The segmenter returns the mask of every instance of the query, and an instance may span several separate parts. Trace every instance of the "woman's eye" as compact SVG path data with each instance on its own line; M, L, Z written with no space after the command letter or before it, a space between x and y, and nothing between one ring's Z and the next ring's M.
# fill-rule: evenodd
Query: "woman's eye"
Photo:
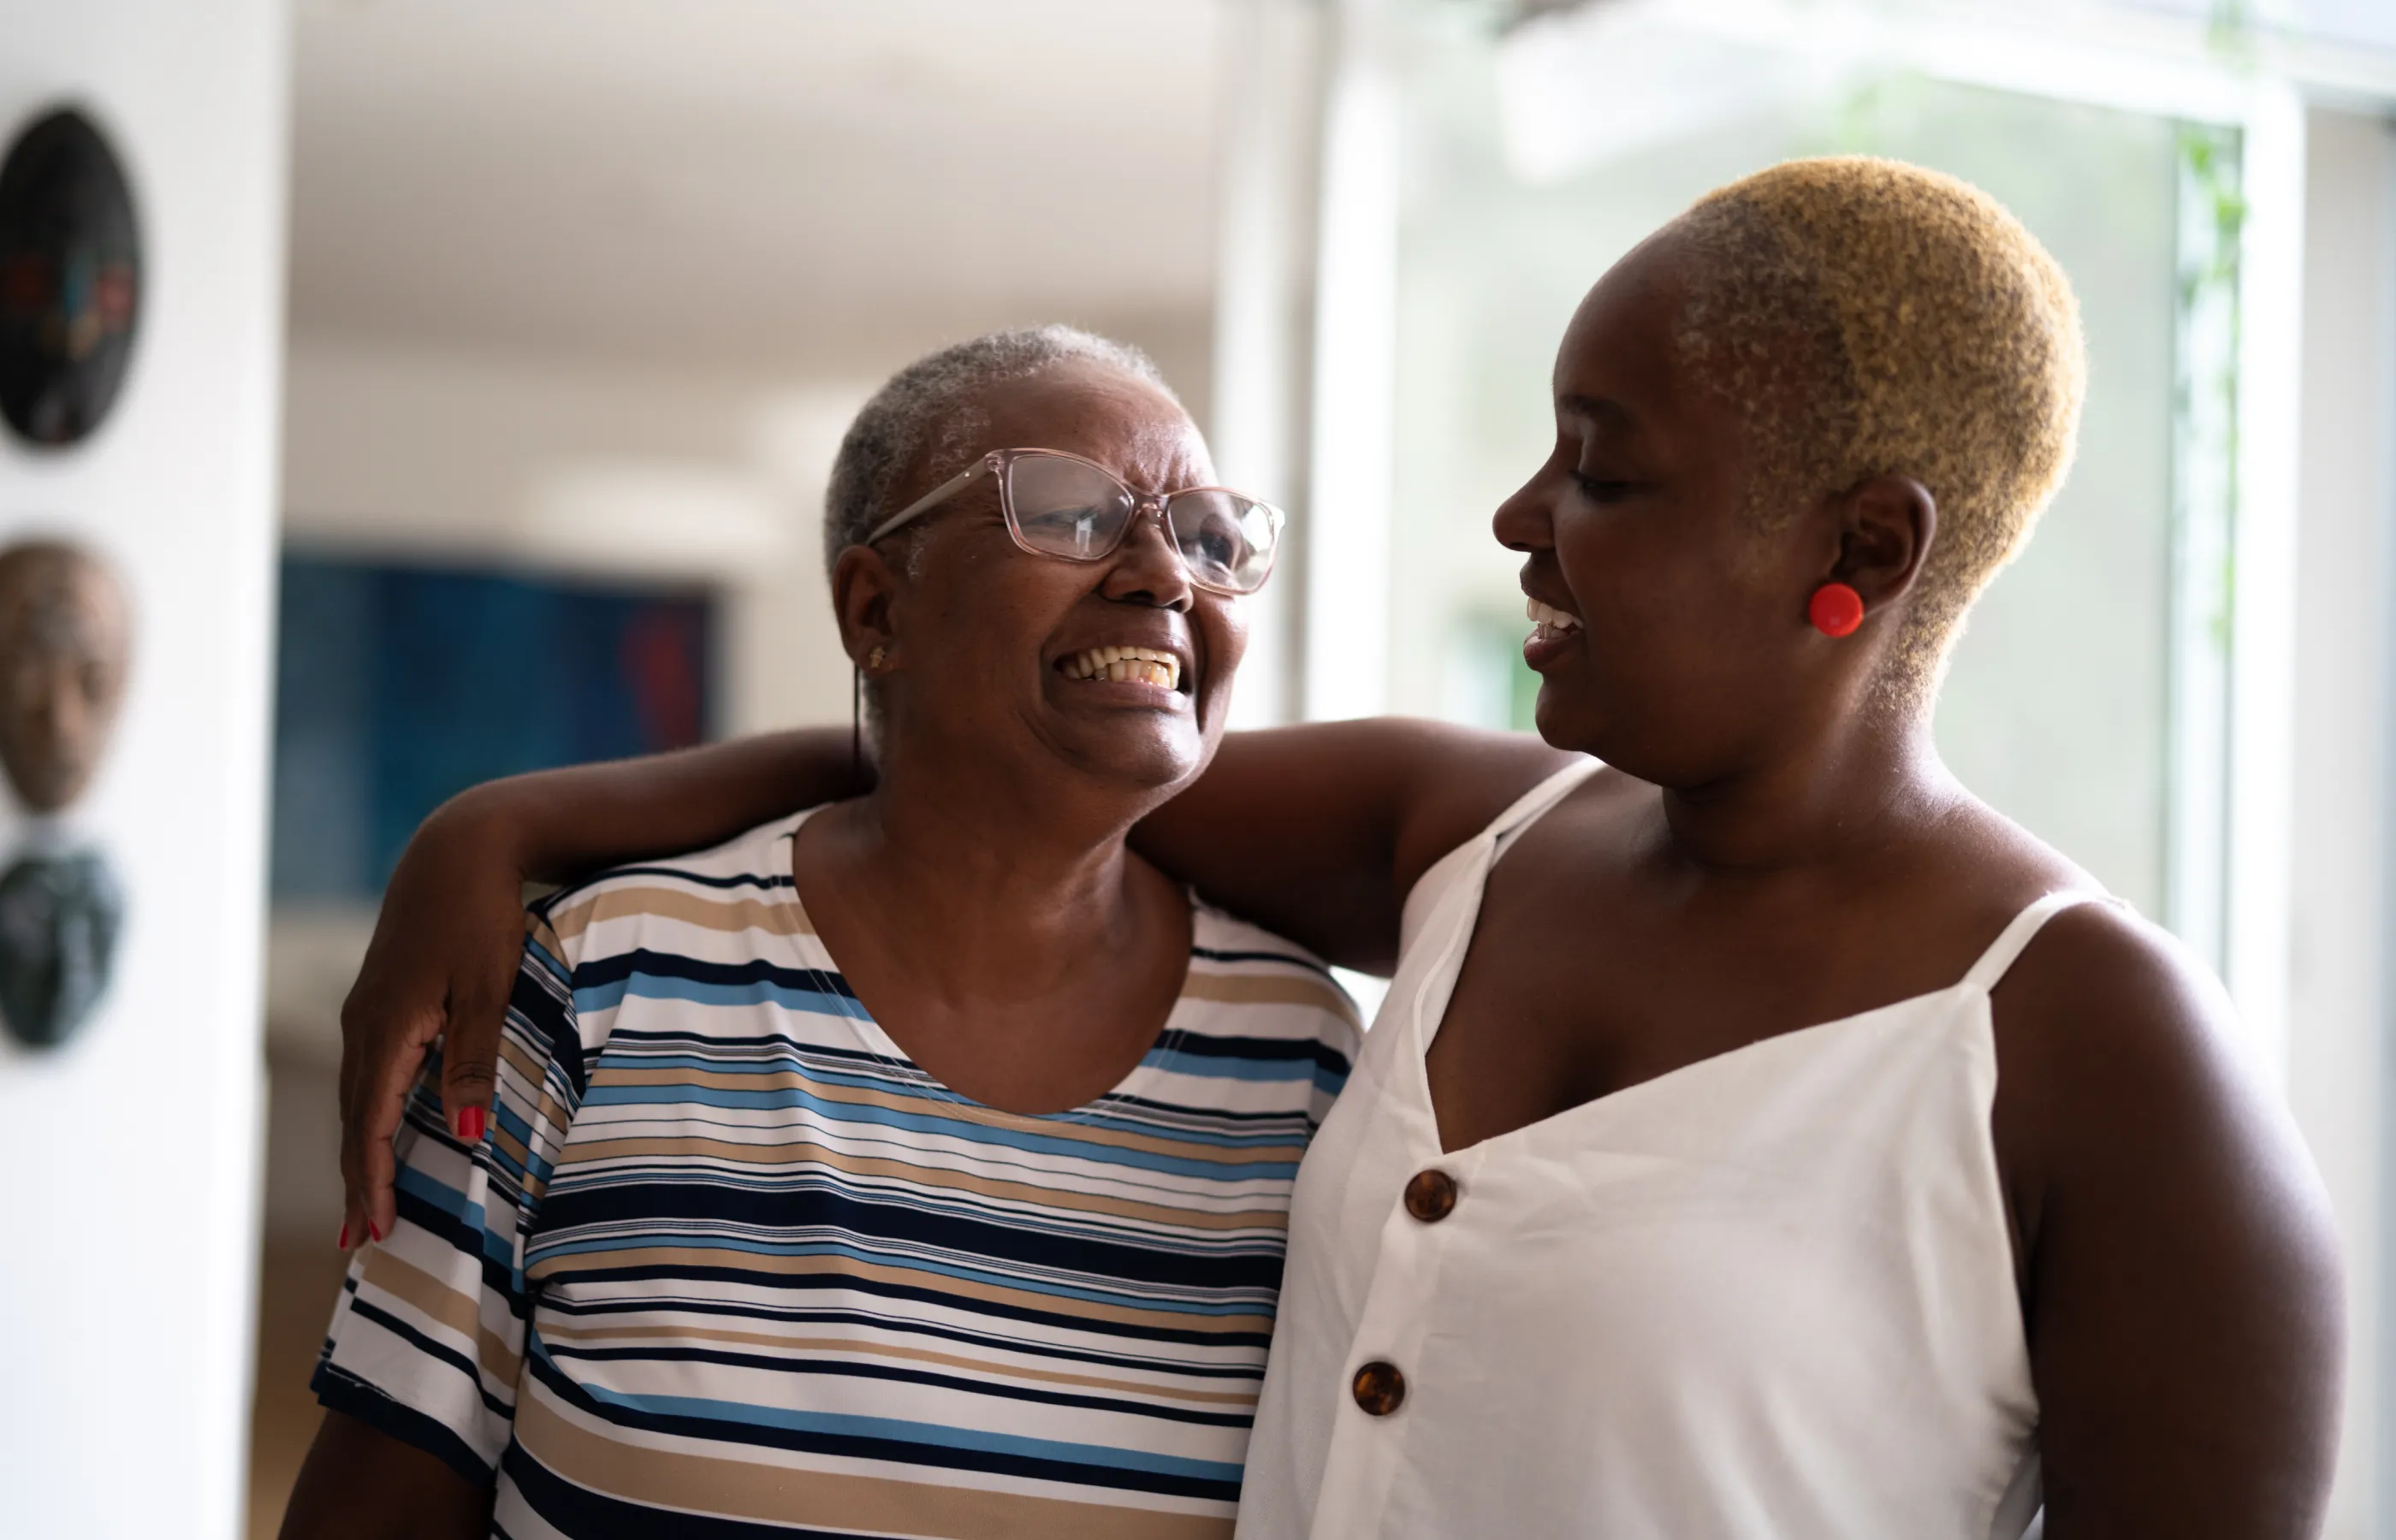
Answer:
M1228 565L1232 562L1242 542L1236 528L1221 521L1211 521L1196 531L1191 542L1197 553L1217 565Z
M1024 535L1032 541L1080 551L1091 549L1095 545L1101 511L1085 507L1037 511L1024 516L1021 521Z
M1628 481L1590 475L1575 471L1573 479L1583 494L1594 501L1604 503L1624 500L1634 489L1635 484Z

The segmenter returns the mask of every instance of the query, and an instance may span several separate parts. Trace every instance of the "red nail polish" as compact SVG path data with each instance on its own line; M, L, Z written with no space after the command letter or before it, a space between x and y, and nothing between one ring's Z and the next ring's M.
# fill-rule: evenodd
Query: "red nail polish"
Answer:
M471 1143L479 1143L483 1137L486 1127L486 1113L485 1109L477 1104L460 1109L456 1122L459 1138Z
M384 1233L375 1222L369 1219L367 1228L372 1239L379 1243L384 1239Z
M350 1247L350 1228L346 1218L340 1228L339 1240L337 1243L339 1250L346 1252Z

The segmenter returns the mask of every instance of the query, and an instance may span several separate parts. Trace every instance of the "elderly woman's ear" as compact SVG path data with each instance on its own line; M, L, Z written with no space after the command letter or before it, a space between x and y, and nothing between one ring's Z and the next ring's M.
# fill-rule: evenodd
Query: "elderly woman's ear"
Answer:
M898 572L878 549L854 545L843 552L834 566L832 581L833 608L845 652L857 665L870 674L883 670L897 648L890 622L890 609L898 581Z

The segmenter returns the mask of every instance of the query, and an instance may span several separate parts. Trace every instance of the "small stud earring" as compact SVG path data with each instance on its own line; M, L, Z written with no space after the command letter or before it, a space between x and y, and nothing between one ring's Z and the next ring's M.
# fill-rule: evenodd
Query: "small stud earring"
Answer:
M1844 638L1857 631L1864 618L1865 605L1859 593L1850 585L1841 582L1830 582L1821 586L1812 594L1808 607L1808 620L1820 633L1832 638Z
M879 670L884 665L886 655L885 647L878 643L868 655L865 667L870 670Z

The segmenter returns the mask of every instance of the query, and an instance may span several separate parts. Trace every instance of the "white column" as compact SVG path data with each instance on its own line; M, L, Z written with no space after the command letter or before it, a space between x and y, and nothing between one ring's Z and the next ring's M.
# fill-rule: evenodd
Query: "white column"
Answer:
M1303 715L1311 721L1378 714L1388 703L1391 499L1393 476L1400 145L1397 90L1377 30L1378 0L1343 0L1336 7L1336 55L1326 97L1315 326L1307 561Z
M2275 1089L2284 1088L2287 1053L2291 818L2295 809L2294 701L2296 684L2299 392L2302 384L2306 214L2306 110L2294 86L2261 84L2244 123L2242 189L2247 207L2241 241L2237 511L2232 544L2230 766L2223 973L2257 1065Z
M147 251L139 333L125 390L98 434L75 448L35 454L0 433L0 538L46 529L94 545L120 568L136 604L136 660L113 749L78 816L113 856L129 900L112 991L74 1042L48 1054L0 1054L0 1534L231 1538L242 1520L263 1101L259 977L271 672L286 192L288 20L282 0L0 0L0 135L61 98L79 103L111 134L128 169ZM11 814L0 819L0 852L14 843Z
M1221 481L1281 505L1293 518L1274 578L1251 604L1251 641L1233 702L1232 724L1243 728L1293 720L1302 684L1301 601L1307 578L1308 437L1313 356L1314 290L1327 26L1324 7L1310 0L1225 0L1220 8L1218 108L1218 248L1211 445Z

